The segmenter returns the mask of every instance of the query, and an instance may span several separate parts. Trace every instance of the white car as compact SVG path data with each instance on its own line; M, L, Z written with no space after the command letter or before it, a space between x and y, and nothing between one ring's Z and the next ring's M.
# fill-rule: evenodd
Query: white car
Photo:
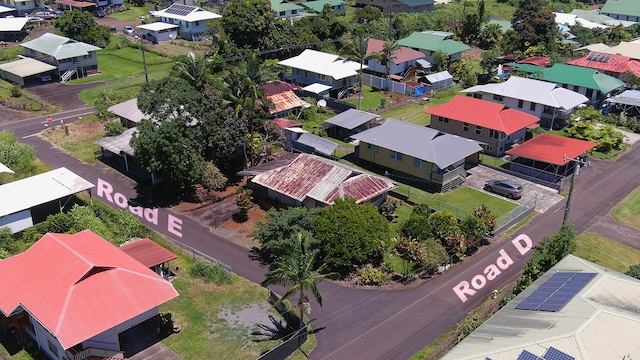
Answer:
M135 30L130 26L124 26L123 28L123 32L128 35L132 35L135 34Z

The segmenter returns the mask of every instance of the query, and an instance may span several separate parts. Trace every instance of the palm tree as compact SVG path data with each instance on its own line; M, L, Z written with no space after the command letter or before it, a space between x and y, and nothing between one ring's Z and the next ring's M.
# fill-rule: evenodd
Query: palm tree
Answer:
M198 89L201 89L204 84L209 68L211 65L211 61L195 54L194 52L189 52L177 60L172 69L172 75L187 80L193 86Z
M362 91L363 69L364 62L373 57L374 56L367 56L368 42L369 39L362 35L363 36L357 35L359 36L353 36L350 41L345 48L344 55L344 61L356 61L360 63L359 82L359 92L357 109L360 110L361 106L362 96Z
M319 305L322 306L322 296L318 288L318 284L326 278L330 274L321 274L320 271L324 268L324 264L316 269L315 265L317 261L319 249L312 249L312 238L307 234L298 233L289 241L284 242L278 250L279 255L279 259L269 264L269 269L260 285L265 286L274 284L288 286L288 289L278 302L289 298L298 293L298 304L300 308L300 318L303 322L303 305L305 302L305 290L311 291Z
M389 80L391 63L392 62L397 59L396 54L401 48L399 44L393 40L388 40L384 42L384 43L382 48L380 52L376 53L376 58L381 64L385 66L386 71L385 75ZM387 91L388 89L388 81L387 83Z

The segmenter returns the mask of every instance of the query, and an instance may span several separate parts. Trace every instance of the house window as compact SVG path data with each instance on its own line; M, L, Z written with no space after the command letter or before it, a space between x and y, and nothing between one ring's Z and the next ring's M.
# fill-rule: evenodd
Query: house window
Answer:
M492 129L489 129L489 138L498 139L499 139L499 136L500 132L496 130Z
M503 96L495 94L493 96L493 100L498 101L503 101Z
M518 100L518 108L523 108L523 105L524 101L522 100Z
M324 81L326 81L326 75L322 74L317 74L316 76L317 80Z
M402 162L403 158L403 154L392 150L390 150L390 157L393 161L394 160Z
M307 78L308 76L308 71L305 71L304 73L304 77Z
M58 348L48 339L47 338L48 347L49 351L56 356L57 359L58 357Z
M282 11L278 14L280 14L280 16L285 16L285 11Z
M593 95L593 89L587 89L586 93L586 97L590 100L592 99Z
M491 152L493 149L493 147L489 145L483 144L482 146L484 147L485 151Z
M532 102L530 105L530 111L536 111L536 104Z
M476 130L475 131L476 135L481 135L482 131L482 127L480 126L476 126Z
M474 92L473 97L477 99L482 99L482 94L476 93L475 94Z
M199 26L199 21L196 21L195 24L195 26Z
M299 14L298 13L298 10L292 10L292 14L295 15Z
M469 123L463 123L463 130L464 132L468 132L469 130Z
M92 53L90 52L86 55L84 55L84 59L88 59L92 58Z
M300 70L299 69L295 69L295 73L298 77L300 74Z
M367 144L367 149L374 152L378 152L378 147L375 145L368 143Z
M449 122L449 119L445 117L438 117L438 121L440 122L447 123Z
M417 158L414 158L414 167L421 168L419 169L427 170L428 168L428 162L425 161Z

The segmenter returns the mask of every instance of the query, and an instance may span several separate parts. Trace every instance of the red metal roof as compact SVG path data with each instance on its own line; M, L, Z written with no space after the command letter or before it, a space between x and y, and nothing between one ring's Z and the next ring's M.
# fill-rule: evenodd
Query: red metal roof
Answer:
M393 61L394 64L400 64L408 61L420 59L424 58L426 56L421 52L404 46L395 52L395 58ZM368 40L367 50L366 54L368 55L382 51L385 42L381 40L373 39Z
M354 198L358 204L394 188L396 184L385 179L362 173L330 160L307 154L301 154L290 163L278 168L264 172L254 177L253 182L298 201L302 202L305 198L309 197L329 205L338 197L343 198Z
M603 72L607 72L617 74L622 74L629 70L636 76L640 77L640 62L632 59L626 56L614 54L602 54L602 58L610 57L607 62L586 59L590 56L594 58L593 54L601 54L596 52L592 52L587 56L567 61L566 64L585 67L595 69ZM595 58L599 58L596 55Z
M289 83L278 81L271 82L260 85L265 91L267 96L269 96L281 93L288 91L298 90L299 88L297 85Z
M283 118L276 118L272 120L272 122L281 128L284 129L292 127L301 127L305 124L304 123L299 121Z
M24 308L58 339L65 349L72 347L178 296L173 286L148 268L90 230L86 230L75 234L46 234L25 252L0 261L0 310L7 316L20 306Z
M597 146L597 143L565 137L549 134L542 134L530 140L529 140L518 146L506 151L507 154L526 158L557 165L561 165L565 164L564 158L565 154L568 159L574 159Z
M544 67L548 67L550 63L550 58L546 57L529 57L529 58L518 61L517 62L517 63L522 64L527 64L539 66Z
M172 252L157 244L147 237L134 242L120 246L120 249L133 258L149 268L159 265L178 258L178 256L172 253Z
M539 122L539 118L524 112L506 107L505 105L485 100L464 96L456 96L451 101L425 110L424 112L477 126L504 132L508 135Z
M286 91L281 93L269 96L266 98L270 101L275 105L275 109L271 110L270 113L273 114L292 109L299 107L308 107L308 103L307 103L302 100L292 91Z

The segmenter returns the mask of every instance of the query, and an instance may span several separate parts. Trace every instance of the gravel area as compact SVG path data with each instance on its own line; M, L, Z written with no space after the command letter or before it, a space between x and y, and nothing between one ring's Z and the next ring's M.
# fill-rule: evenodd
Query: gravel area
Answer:
M225 320L228 327L246 332L247 339L254 339L258 333L267 338L272 337L286 328L286 323L279 315L275 314L271 305L266 300L258 303L253 303L249 306L240 310L228 308L223 308L218 315L219 318Z

